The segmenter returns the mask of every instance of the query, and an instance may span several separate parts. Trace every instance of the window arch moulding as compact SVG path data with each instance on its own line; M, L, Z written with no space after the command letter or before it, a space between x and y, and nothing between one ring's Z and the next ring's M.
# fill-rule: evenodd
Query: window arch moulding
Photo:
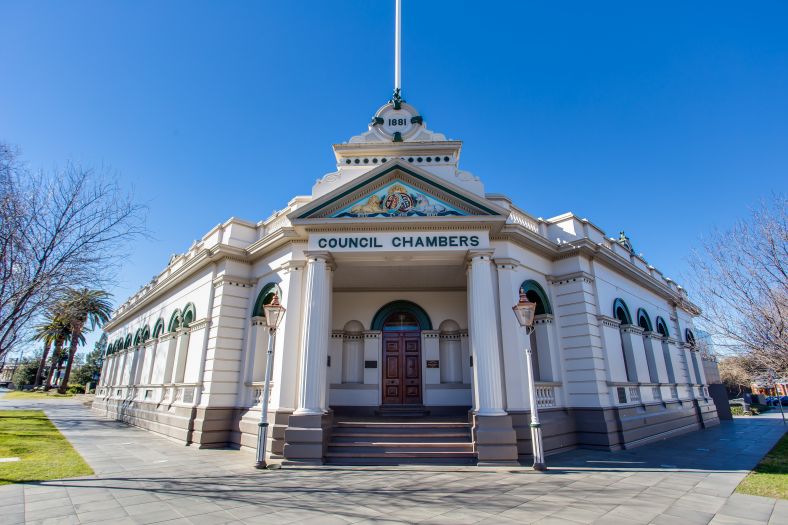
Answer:
M656 319L656 329L658 333L665 337L669 337L670 335L667 325L662 317L658 316Z
M397 300L386 304L379 309L373 318L370 326L372 330L382 330L384 322L388 319L389 316L398 311L403 311L411 314L417 319L421 330L433 330L430 318L424 309L415 303L404 300Z
M529 301L537 303L535 315L552 314L552 309L547 294L540 284L533 280L526 280L519 286L525 293Z
M633 324L631 315L627 306L625 302L619 298L615 298L613 306L613 313L615 318L619 320L623 324Z
M164 322L162 318L160 317L156 322L154 325L153 331L153 335L151 335L155 338L158 337L164 333L165 329Z
M171 316L168 326L168 332L173 332L177 330L181 327L181 313L179 309L176 309Z
M280 288L278 284L273 282L268 282L261 290L256 299L252 313L252 317L265 317L264 306L270 304L273 299L274 294L278 295L280 302L284 299Z
M196 309L193 303L189 302L184 307L181 314L181 323L184 328L188 327L196 318Z
M653 332L653 326L650 318L647 312L642 308L637 309L637 315L638 325L646 331Z

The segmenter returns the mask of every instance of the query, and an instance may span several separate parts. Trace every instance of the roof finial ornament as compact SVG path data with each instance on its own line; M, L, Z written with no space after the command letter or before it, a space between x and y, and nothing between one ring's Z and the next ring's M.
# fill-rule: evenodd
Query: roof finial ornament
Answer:
M401 107L401 103L404 102L401 97L401 0L395 0L395 56L394 87L393 96L391 101L398 111Z

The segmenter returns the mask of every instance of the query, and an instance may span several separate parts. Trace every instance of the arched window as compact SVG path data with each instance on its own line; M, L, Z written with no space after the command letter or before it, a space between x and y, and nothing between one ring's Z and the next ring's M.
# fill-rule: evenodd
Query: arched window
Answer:
M391 302L380 308L373 318L371 325L371 330L392 330L396 328L395 326L398 322L403 330L413 329L418 330L432 330L432 324L430 319L426 312L418 305L409 301L400 300ZM401 319L397 316L393 318L393 314L404 314L405 316ZM387 327L383 327L387 322L392 323Z
M552 314L552 310L546 293L542 287L534 280L527 280L522 283L520 287L525 293L528 300L537 304L535 314L536 315Z
M195 320L196 316L196 311L195 307L193 303L187 303L183 310L181 315L181 319L182 327L186 328Z
M132 346L132 338L131 334L128 334L125 339L123 344L123 348L126 349Z
M165 328L164 326L164 322L162 318L159 318L154 325L153 332L153 337L156 338L163 334Z
M659 383L659 378L654 350L650 340L648 340L647 332L653 332L653 327L649 316L643 308L639 308L636 313L638 322L638 326L644 330L643 341L650 381L653 383Z
M460 336L460 327L458 323L451 319L447 319L442 322L439 327L439 357L440 375L441 383L462 383L462 350Z
M549 380L553 376L550 353L548 330L549 325L535 320L534 328L530 333L530 338L529 343L532 353L534 377L536 381ZM519 287L524 291L528 300L536 304L535 315L538 316L548 314L552 314L552 309L546 292L535 280L526 280Z
M359 321L354 320L347 322L344 328L344 334L342 344L342 383L363 383L364 363L364 344L363 335L364 327Z
M662 317L658 316L656 319L657 332L664 337L669 337L669 331L667 325Z
M386 319L383 324L382 331L419 331L420 327L419 320L411 312L403 311L394 311Z
M693 333L690 329L686 329L685 332L685 339L687 344L694 350L696 345L696 342L695 337Z
M699 362L699 356L697 352L696 341L694 334L688 327L685 331L685 339L690 351L690 358L693 366L694 374L694 383L699 384L703 381L700 370L702 365Z
M632 351L630 340L628 348L624 341L624 335L620 330L620 343L626 374L627 381L632 382L637 381L637 375L634 366L634 356L630 355ZM614 299L613 311L615 318L619 320L622 326L632 324L632 318L625 302L621 298Z
M676 378L674 360L667 339L669 336L669 331L667 325L661 316L656 316L656 330L663 338L662 344L663 356L667 371L669 383L676 383Z
M143 343L149 339L150 339L150 329L148 325L146 325L142 328L141 333L141 342L144 342Z
M179 309L176 309L171 316L168 326L168 332L173 332L179 330L181 327L181 313Z
M280 303L283 299L281 290L277 284L272 282L269 282L262 288L260 293L259 293L252 311L252 317L265 317L264 305L270 305L275 294L279 296Z
M637 312L638 324L645 331L649 332L653 331L652 324L650 318L647 313L643 308L639 308Z
M632 325L632 318L629 311L628 307L622 299L618 298L614 302L613 309L614 317L617 319L623 324Z
M133 341L133 346L135 346L139 345L142 341L142 330L141 328L136 330L135 335Z

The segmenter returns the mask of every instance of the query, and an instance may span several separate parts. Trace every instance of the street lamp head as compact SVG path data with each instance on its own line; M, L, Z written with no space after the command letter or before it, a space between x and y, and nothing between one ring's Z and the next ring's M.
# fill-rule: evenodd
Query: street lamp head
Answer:
M282 319L286 309L279 302L278 294L275 292L272 301L268 304L263 306L267 326L271 329L276 330L278 327Z
M520 288L518 303L512 307L514 313L521 327L528 328L533 325L534 317L537 304L533 302L529 301L523 288Z

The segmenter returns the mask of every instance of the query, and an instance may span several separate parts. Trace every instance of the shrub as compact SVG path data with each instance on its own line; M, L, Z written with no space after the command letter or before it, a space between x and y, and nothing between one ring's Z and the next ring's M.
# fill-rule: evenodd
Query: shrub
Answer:
M80 394L84 393L85 389L85 385L75 384L70 384L67 389L67 394Z
M29 359L21 363L14 373L12 381L16 388L21 390L23 387L33 385L38 366L38 360Z
M732 415L738 416L742 416L745 415L745 412L742 405L735 404L737 405L730 405Z

